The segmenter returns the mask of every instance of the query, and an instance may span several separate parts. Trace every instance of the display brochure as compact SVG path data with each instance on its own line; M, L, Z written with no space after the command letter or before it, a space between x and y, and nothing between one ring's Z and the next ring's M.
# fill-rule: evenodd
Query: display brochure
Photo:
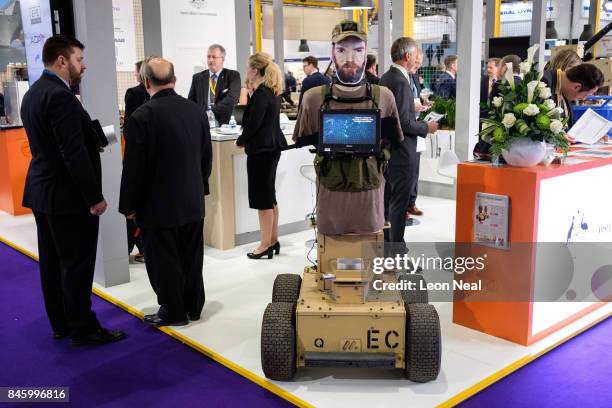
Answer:
M508 240L509 224L509 196L499 195L477 192L475 196L474 217L474 242L481 245L503 249L508 249L509 244Z
M576 139L576 141L588 144L593 144L605 136L612 127L612 123L597 113L593 110L589 108L576 122L567 133Z
M571 153L572 156L597 157L606 158L612 157L612 150L602 149L586 149L584 150L578 150Z
M423 120L425 122L426 122L432 121L437 123L446 115L438 113L432 111L427 114Z

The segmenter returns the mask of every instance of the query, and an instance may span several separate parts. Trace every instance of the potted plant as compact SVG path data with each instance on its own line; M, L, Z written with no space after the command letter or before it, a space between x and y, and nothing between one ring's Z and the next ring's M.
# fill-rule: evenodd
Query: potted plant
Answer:
M491 145L490 150L494 163L498 162L501 155L508 164L519 167L528 167L538 164L545 156L547 143L566 153L569 148L569 144L565 137L565 132L567 125L567 119L561 119L562 109L552 100L552 92L545 83L540 81L544 71L537 71L533 58L538 48L537 44L528 49L528 58L520 66L524 79L520 84L515 84L512 63L508 63L504 81L498 85L499 95L495 97L487 104L488 112L488 118L482 119L483 124L480 136L485 141Z

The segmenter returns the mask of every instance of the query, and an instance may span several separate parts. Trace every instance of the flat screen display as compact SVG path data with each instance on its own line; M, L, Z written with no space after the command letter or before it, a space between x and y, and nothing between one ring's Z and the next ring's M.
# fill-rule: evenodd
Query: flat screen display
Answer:
M379 151L380 137L379 125L380 121L380 114L378 110L370 109L362 109L364 110L330 111L321 111L321 124L320 145L326 147L328 151L333 151L337 152L346 151L364 152L365 153Z
M47 38L53 36L51 9L49 0L21 0L20 2L24 36L24 42L28 69L29 83L31 85L40 77L44 68L42 60L42 48Z

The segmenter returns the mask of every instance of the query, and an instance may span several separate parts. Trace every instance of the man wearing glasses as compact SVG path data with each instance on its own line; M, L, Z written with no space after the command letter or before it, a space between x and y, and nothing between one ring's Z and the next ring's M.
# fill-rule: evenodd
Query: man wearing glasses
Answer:
M331 83L330 79L326 76L320 73L318 69L318 60L313 56L308 56L303 59L303 72L307 75L302 82L299 103L301 104L302 99L305 92L310 89L319 86L329 84Z
M194 102L204 109L204 111L212 110L216 120L220 125L229 123L234 107L238 102L240 94L241 80L239 72L225 68L224 64L226 52L224 47L218 44L213 44L208 48L207 57L207 63L208 69L193 76L191 87L188 95L188 99Z

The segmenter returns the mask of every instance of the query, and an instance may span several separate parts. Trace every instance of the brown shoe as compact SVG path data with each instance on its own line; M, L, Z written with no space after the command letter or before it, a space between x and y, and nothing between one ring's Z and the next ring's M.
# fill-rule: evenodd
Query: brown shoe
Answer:
M423 212L414 205L413 205L409 207L408 206L407 213L412 215L419 216L423 215Z

